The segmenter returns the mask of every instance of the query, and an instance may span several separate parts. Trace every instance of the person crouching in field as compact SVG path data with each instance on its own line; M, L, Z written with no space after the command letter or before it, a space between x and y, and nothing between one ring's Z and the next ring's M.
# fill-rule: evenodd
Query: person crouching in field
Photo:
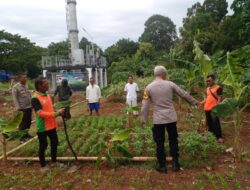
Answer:
M57 124L56 117L59 116L63 116L64 110L65 109L61 109L56 112L54 110L51 98L50 97L47 93L48 89L48 83L45 78L41 77L40 77L35 80L35 86L36 92L33 94L31 102L36 114L36 124L37 132L39 143L39 159L41 167L41 171L44 172L48 171L50 169L46 166L45 157L45 151L48 145L47 138L48 137L49 137L51 146L51 155L52 165L57 165L57 154L58 138L56 128L57 130Z
M219 119L217 116L213 116L211 115L211 111L215 105L216 107L216 105L221 102L223 92L221 86L215 84L215 76L213 75L208 75L207 78L206 82L207 82L206 96L205 100L199 103L199 107L200 105L204 105L204 109L206 116L206 122L208 127L208 131L210 131L216 137L218 142L221 143L225 142L224 141L222 137L221 127Z
M95 81L93 77L90 77L89 82L90 84L87 86L86 91L86 98L90 114L91 116L94 109L99 117L100 101L101 95L101 91L99 86L95 84Z
M141 122L143 127L146 121L150 103L154 104L153 113L153 126L152 130L153 134L153 138L156 144L157 165L156 168L157 172L167 173L166 162L166 157L164 148L165 136L165 129L168 133L170 152L173 159L172 166L174 171L180 171L179 158L178 136L176 124L177 120L177 115L174 108L173 103L173 95L176 94L187 101L190 105L197 105L198 101L196 100L186 92L174 83L170 81L166 80L166 76L167 72L166 68L162 66L156 66L154 69L155 80L148 85L145 90L144 93L142 105L142 115Z
M128 78L128 82L125 86L124 90L126 93L126 102L128 106L137 106L137 93L139 90L137 83L136 84L133 80L133 76L129 76ZM137 110L132 113L137 116L138 114Z

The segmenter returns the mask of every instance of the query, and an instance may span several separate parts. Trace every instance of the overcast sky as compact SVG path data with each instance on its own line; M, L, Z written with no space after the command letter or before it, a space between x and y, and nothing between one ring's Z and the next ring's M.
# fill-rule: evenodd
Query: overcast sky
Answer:
M189 8L198 1L203 3L203 0L88 0L77 0L77 11L79 35L79 39L84 36L90 40L92 38L94 42L104 49L115 43L122 38L129 38L132 40L137 41L139 36L144 32L144 24L147 19L154 14L160 14L168 17L174 22L177 27L177 29L182 26L182 19L186 16L187 8ZM8 32L26 37L40 46L46 47L52 42L64 41L67 37L65 6L65 0L0 0L0 30L5 30ZM227 0L230 6L233 0ZM89 34L86 33L82 28L86 29Z

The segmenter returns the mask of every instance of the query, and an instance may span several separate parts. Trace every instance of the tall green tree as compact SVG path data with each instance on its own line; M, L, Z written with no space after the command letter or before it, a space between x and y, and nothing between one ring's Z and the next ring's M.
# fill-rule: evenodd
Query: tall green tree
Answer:
M136 52L139 47L138 43L135 42L129 39L121 39L113 45L107 48L104 53L107 59L109 65L113 64L111 63L114 62L121 61L124 59L131 58Z
M0 32L0 70L4 70L14 72L16 73L21 72L30 72L28 71L35 67L40 69L40 64L41 56L46 54L46 49L41 47L37 46L28 39L20 36L21 35L16 34L12 34L3 30L1 31ZM38 73L33 77L35 77L41 72L39 71L35 72Z
M50 43L48 47L48 55L51 56L60 56L64 58L68 58L70 50L70 45L68 41L62 41L58 42L55 43L55 42Z
M145 29L143 33L139 39L140 42L146 42L150 43L154 46L156 50L164 50L169 51L172 46L173 46L174 42L177 37L176 32L176 27L170 18L160 15L152 15L145 23Z
M81 49L85 50L83 51L86 52L86 50L87 46L91 46L92 47L93 45L94 49L95 54L98 50L101 56L102 54L103 56L103 52L101 48L96 44L88 40L87 38L83 37L82 38L79 43L80 50Z
M198 3L194 4L191 8L188 9L187 13L187 17L183 19L183 26L180 30L181 38L179 45L181 46L182 52L182 57L186 57L187 59L192 60L193 58L192 50L193 44L193 40L195 39L199 41L203 50L207 53L211 54L215 51L218 46L217 42L219 34L221 24L224 20L227 13L227 8L228 4L227 4L226 0L205 0L203 4Z

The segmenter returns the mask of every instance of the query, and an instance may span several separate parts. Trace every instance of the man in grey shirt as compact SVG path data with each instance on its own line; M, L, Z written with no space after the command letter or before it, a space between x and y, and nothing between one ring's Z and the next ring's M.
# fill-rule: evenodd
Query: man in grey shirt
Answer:
M193 105L197 105L198 101L196 100L186 92L174 83L170 81L166 80L166 68L162 66L156 66L154 69L155 80L146 87L143 98L142 105L142 117L141 121L143 126L146 123L150 103L154 104L153 113L153 123L154 125L152 129L154 141L155 141L157 148L156 147L157 163L156 170L163 173L167 173L166 162L166 157L164 148L165 136L165 129L167 129L169 140L170 153L173 158L173 162L172 163L174 171L180 171L179 159L178 136L176 124L177 120L177 115L174 108L173 103L173 95L176 94L186 100L189 104Z
M26 83L27 81L27 75L25 74L19 74L18 76L18 80L19 82L13 86L12 91L13 100L15 107L17 111L22 111L23 113L23 118L21 123L19 126L19 130L26 130L30 128L31 122L32 109L31 102L31 94ZM22 142L26 141L31 137L27 132L27 134L23 136L20 140Z

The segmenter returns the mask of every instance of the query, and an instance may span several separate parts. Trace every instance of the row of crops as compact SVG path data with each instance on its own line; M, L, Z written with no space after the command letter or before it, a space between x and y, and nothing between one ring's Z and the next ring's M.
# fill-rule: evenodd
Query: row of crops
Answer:
M92 152L93 147L97 144L104 142L111 138L113 134L122 129L123 129L126 124L126 117L121 115L122 116L116 116L84 117L77 119L72 119L67 122L67 126L70 140L74 149L78 156L95 156ZM140 156L145 155L150 156L154 156L154 143L152 137L151 127L149 124L144 127L146 128L141 128L139 124L139 119L134 119L134 127L132 131L128 140L121 143L121 145L131 151L134 156ZM38 149L38 139L28 144L16 152L14 152L12 156L24 157L29 156L36 156ZM58 156L72 156L72 154L65 139L65 135L63 131L59 129L58 132L59 141L58 152ZM48 157L50 155L49 148L46 153Z

